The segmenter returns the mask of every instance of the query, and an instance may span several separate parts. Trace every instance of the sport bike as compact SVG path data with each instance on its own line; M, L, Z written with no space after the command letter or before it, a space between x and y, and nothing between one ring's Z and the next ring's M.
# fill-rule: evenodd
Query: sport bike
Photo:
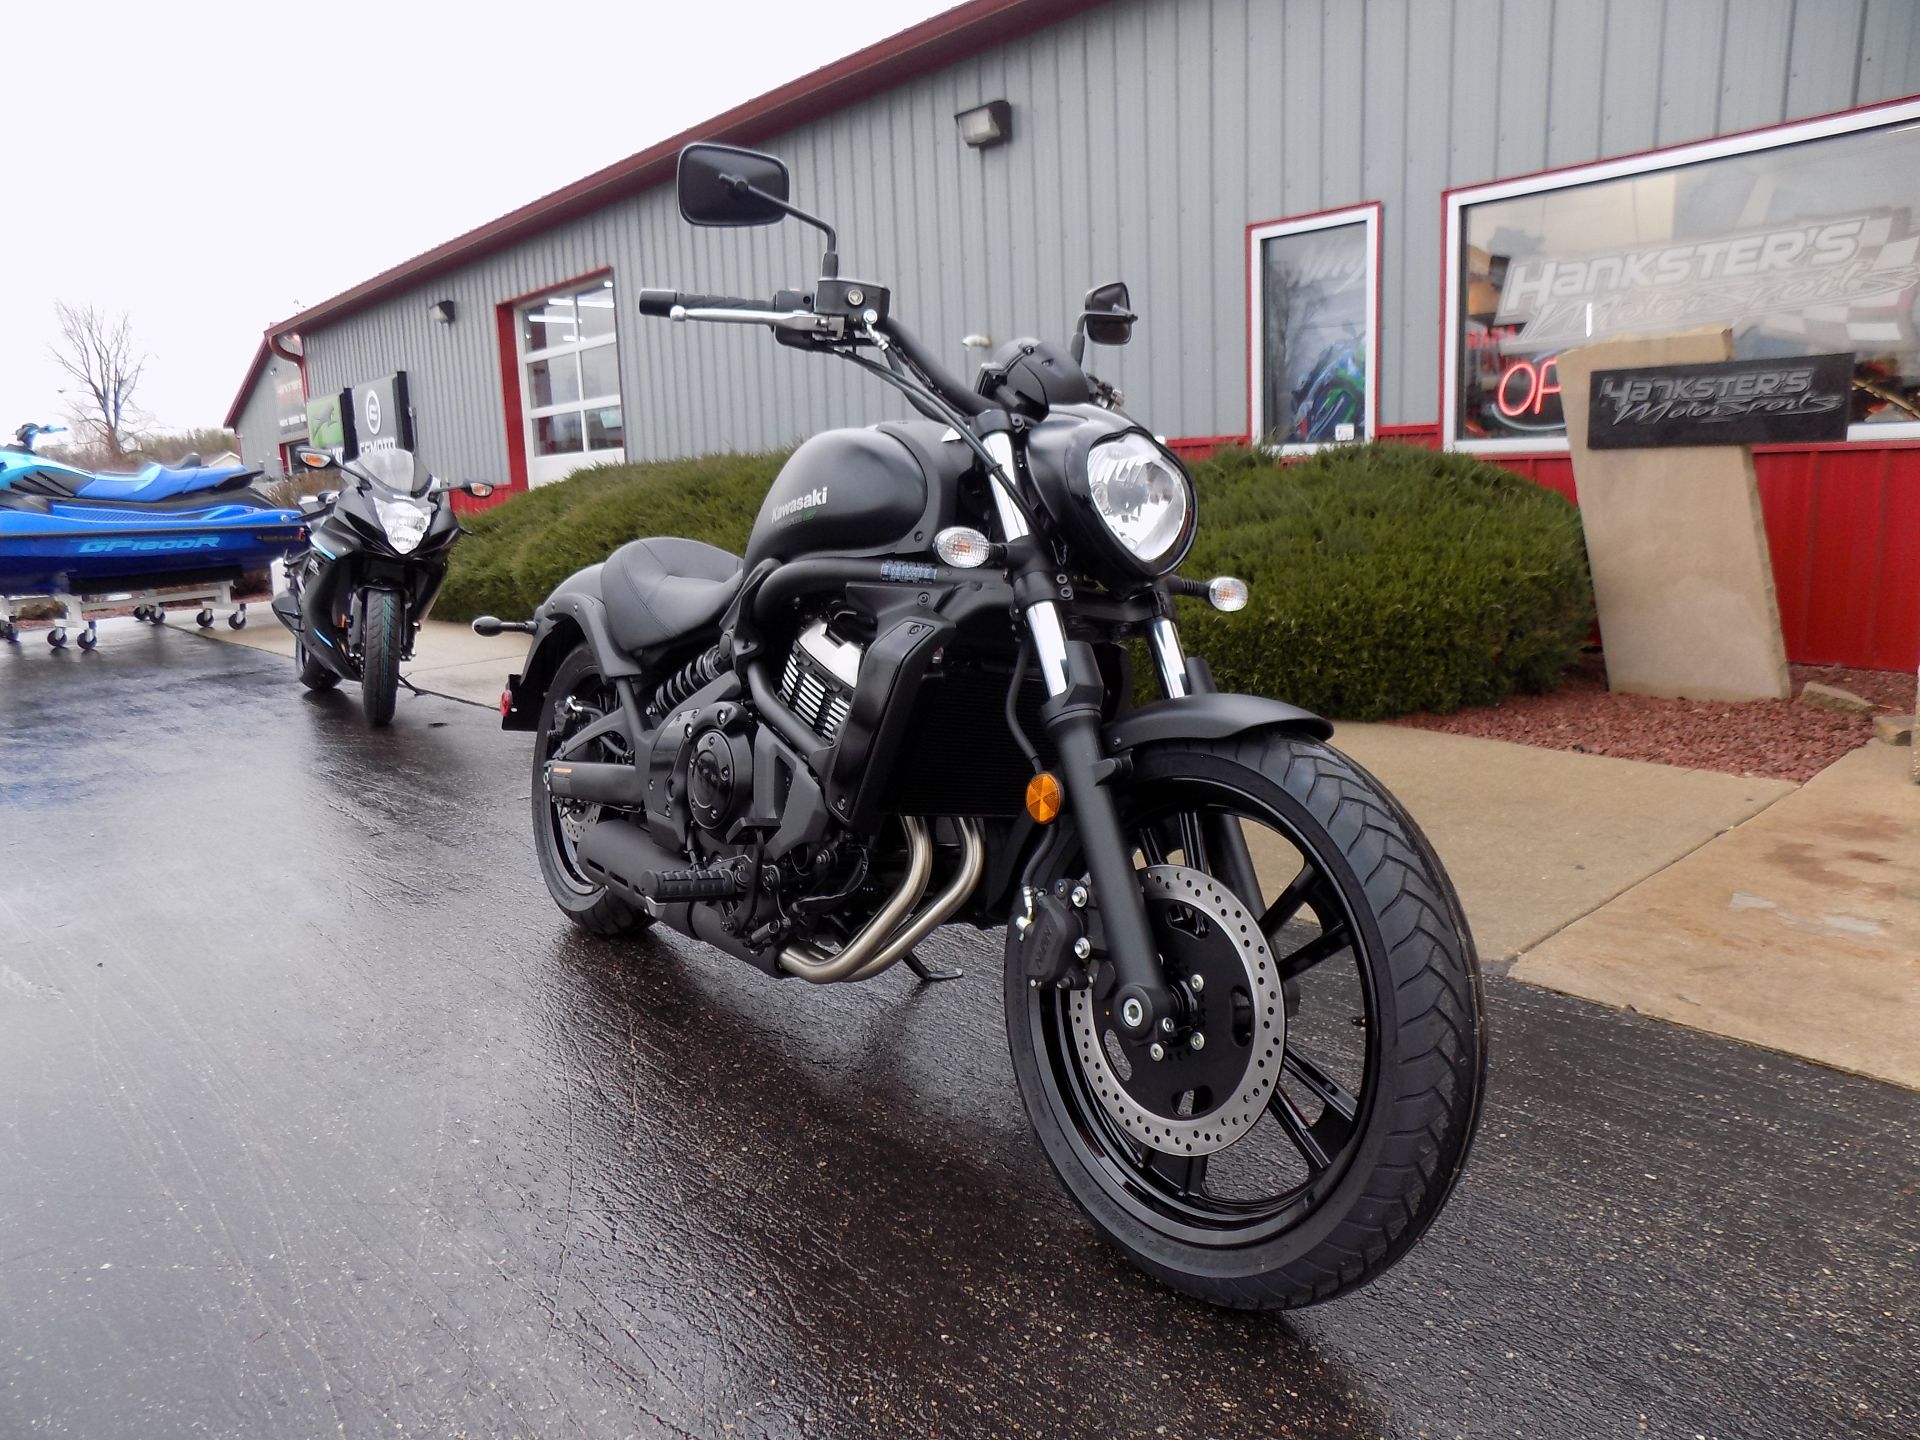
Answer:
M1085 1216L1140 1267L1180 1290L1226 1306L1281 1307L1321 1302L1369 1281L1405 1253L1438 1214L1466 1158L1483 1089L1485 1040L1476 956L1455 892L1419 828L1376 780L1330 745L1328 722L1279 700L1216 692L1207 664L1181 650L1176 596L1237 610L1248 596L1239 580L1178 578L1196 528L1195 490L1181 463L1081 367L1085 343L1125 344L1135 320L1123 284L1092 290L1069 347L1021 339L996 352L971 386L947 372L897 318L885 286L840 276L833 228L789 203L787 169L770 156L701 143L678 158L679 209L693 225L744 226L795 218L827 233L819 281L765 301L643 290L639 311L677 321L766 327L780 344L857 365L927 418L814 435L783 464L741 557L687 538L639 538L561 583L528 622L475 621L480 632L529 631L531 650L501 699L505 728L534 732L531 821L539 866L557 906L582 928L613 937L661 923L768 973L823 984L871 980L899 962L926 980L946 975L919 952L939 925L1004 926L1004 1011L1014 1075L1041 1147ZM1148 662L1162 698L1135 704L1135 648Z
M411 656L416 636L444 580L451 550L463 532L447 498L455 489L481 497L493 493L486 482L448 483L433 476L411 451L395 448L372 450L343 463L325 449L296 445L293 458L311 470L340 469L342 487L302 501L309 527L309 547L287 563L289 588L271 602L274 613L295 637L295 663L301 683L314 691L331 689L343 679L360 681L366 719L374 728L389 724L396 709L400 663Z

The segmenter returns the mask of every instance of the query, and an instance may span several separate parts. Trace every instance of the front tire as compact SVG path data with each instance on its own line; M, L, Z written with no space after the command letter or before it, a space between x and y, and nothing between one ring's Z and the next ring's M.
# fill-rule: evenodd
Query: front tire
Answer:
M596 934L612 937L628 934L648 926L654 918L586 876L577 855L578 840L585 827L597 821L600 807L555 799L548 789L545 766L569 735L618 707L618 697L600 670L591 647L583 641L561 662L545 694L536 731L530 792L534 844L541 872L554 902L572 922ZM588 759L632 763L623 746L610 738L597 741Z
M1077 1009L1069 992L1029 985L1010 938L1005 997L1010 1048L1021 1095L1048 1160L1088 1219L1139 1267L1180 1291L1226 1307L1274 1310L1320 1303L1367 1284L1407 1252L1440 1212L1463 1166L1476 1125L1487 1063L1478 961L1456 895L1423 835L1385 789L1351 760L1319 743L1271 733L1144 748L1116 801L1151 897L1150 871L1213 880L1243 908L1284 986L1284 1018L1273 1031L1253 1031L1243 996L1226 1030L1209 1035L1215 1056L1240 1030L1254 1036L1247 1065L1261 1064L1263 1034L1284 1048L1270 1097L1250 1127L1222 1145L1220 1130L1174 1154L1155 1151L1117 1088L1167 1087L1179 1057L1145 1062L1137 1083L1126 1055L1104 1062L1086 1016L1114 997ZM1169 983L1181 978L1164 960L1213 925L1201 911L1163 902L1155 926ZM1034 887L1078 880L1083 868L1070 827L1039 856L1025 878ZM1261 871L1233 879L1222 827L1238 824ZM1214 1092L1195 1088L1169 1114L1191 1137ZM1206 1002L1221 1005L1217 969ZM1273 993L1250 985L1255 1005Z
M393 591L366 591L364 602L362 678L363 705L368 723L375 728L386 726L394 716L399 685L399 668L405 641L406 616L403 599Z

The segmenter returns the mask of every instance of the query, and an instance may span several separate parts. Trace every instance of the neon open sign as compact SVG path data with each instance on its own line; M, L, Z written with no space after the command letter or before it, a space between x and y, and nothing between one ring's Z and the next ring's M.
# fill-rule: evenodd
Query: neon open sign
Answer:
M1502 371L1495 394L1496 407L1507 419L1538 418L1543 414L1547 401L1561 394L1556 354L1539 358L1538 362L1522 357L1510 361Z

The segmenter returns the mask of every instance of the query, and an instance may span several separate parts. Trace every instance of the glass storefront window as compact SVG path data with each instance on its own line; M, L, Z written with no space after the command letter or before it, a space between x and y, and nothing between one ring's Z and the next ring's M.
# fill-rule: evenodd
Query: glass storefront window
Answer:
M1909 104L1451 194L1447 218L1454 271L1449 292L1448 422L1450 443L1475 449L1556 448L1565 442L1556 362L1562 350L1617 336L1726 326L1738 359L1845 353L1854 355L1853 439L1920 432L1920 106Z
M609 278L576 283L524 306L520 313L522 389L529 440L528 480L535 485L561 478L579 465L622 459L624 443L618 354L615 291Z
M1302 218L1255 225L1249 229L1249 278L1252 378L1250 435L1258 442L1290 452L1370 438L1374 427L1377 317L1378 205L1369 205Z

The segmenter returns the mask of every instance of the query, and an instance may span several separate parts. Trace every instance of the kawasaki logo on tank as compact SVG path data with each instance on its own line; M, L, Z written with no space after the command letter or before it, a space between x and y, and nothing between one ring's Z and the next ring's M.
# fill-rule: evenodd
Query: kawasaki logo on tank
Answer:
M1516 258L1508 265L1495 324L1525 323L1507 347L1552 346L1632 332L1673 330L1697 325L1765 321L1785 333L1804 334L1809 322L1839 321L1853 342L1896 342L1908 339L1904 299L1920 282L1920 237L1896 234L1894 216L1884 210L1694 241L1565 257Z
M151 540L127 539L105 539L83 541L77 551L83 554L116 554L194 551L218 548L222 542L220 536L205 535Z
M780 523L793 518L804 518L803 513L825 506L828 492L827 487L821 486L792 500L776 506L772 512L773 523Z

